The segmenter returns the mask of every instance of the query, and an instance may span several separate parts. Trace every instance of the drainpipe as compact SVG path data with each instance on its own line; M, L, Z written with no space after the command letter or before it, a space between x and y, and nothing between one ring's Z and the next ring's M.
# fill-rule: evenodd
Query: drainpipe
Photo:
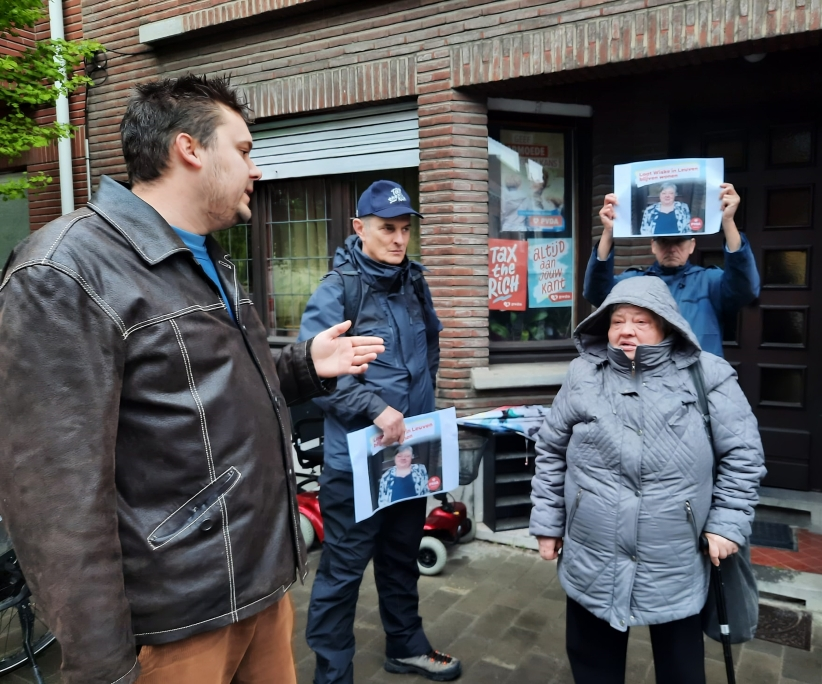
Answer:
M74 198L72 160L72 142L70 138L62 138L58 140L58 153L61 205L61 213L65 214L74 211ZM50 31L52 39L65 39L62 0L49 0L49 9ZM65 95L61 95L56 102L56 119L59 124L69 124L69 108L68 99ZM58 63L61 67L65 76L64 63L61 58L57 56Z

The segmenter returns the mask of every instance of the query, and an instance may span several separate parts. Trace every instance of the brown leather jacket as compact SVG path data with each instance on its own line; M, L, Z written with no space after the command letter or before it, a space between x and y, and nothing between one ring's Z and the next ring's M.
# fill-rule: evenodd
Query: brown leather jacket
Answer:
M30 586L62 648L65 684L128 684L138 677L135 645L171 642L249 617L279 600L305 567L305 551L299 535L287 405L325 392L310 360L310 341L286 348L276 363L270 354L265 329L237 279L237 268L211 237L206 244L238 321L231 320L217 289L176 234L153 208L105 176L92 203L43 227L15 250L0 279L0 508Z

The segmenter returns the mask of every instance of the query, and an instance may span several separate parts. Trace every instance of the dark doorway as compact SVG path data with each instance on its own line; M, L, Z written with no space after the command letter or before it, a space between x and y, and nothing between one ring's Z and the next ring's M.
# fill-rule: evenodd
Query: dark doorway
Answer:
M813 274L822 272L822 242L817 246L815 236L822 232L822 177L820 173L820 103L800 94L788 99L772 95L767 104L738 101L725 111L713 106L680 111L672 120L671 137L674 156L724 157L726 180L736 187L742 197L737 224L745 232L753 248L762 281L761 298L725 323L725 356L739 374L740 383L759 420L768 471L765 485L801 490L822 490L822 430L819 394L815 390L820 385L820 355L811 350L822 342L822 281L814 282ZM694 260L705 266L722 265L722 238L717 236L698 240ZM807 93L819 92L806 81ZM820 80L808 73L809 81Z

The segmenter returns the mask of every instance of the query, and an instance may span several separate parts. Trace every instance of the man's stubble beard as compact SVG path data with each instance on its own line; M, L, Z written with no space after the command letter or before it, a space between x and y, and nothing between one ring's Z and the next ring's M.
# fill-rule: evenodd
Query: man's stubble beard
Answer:
M241 214L242 193L233 206L229 206L224 188L227 184L226 179L227 175L222 168L215 167L205 191L206 201L206 214L214 231L224 230L239 224L246 223L250 218L250 207L248 212L249 216L245 217Z

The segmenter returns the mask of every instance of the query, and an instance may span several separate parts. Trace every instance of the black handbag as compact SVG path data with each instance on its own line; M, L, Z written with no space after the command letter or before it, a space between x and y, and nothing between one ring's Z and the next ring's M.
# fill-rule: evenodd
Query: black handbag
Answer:
M750 545L748 539L745 544L740 546L738 552L721 561L721 576L723 584L728 623L725 628L729 633L731 643L742 643L753 639L757 628L759 609L759 594L750 556ZM715 450L708 402L703 379L701 364L698 362L691 365L689 369L697 392L699 405L703 418L707 434L714 454L713 481L716 482L720 457ZM701 612L703 632L715 641L722 641L722 630L718 614L717 601L716 573L712 573L707 600Z

